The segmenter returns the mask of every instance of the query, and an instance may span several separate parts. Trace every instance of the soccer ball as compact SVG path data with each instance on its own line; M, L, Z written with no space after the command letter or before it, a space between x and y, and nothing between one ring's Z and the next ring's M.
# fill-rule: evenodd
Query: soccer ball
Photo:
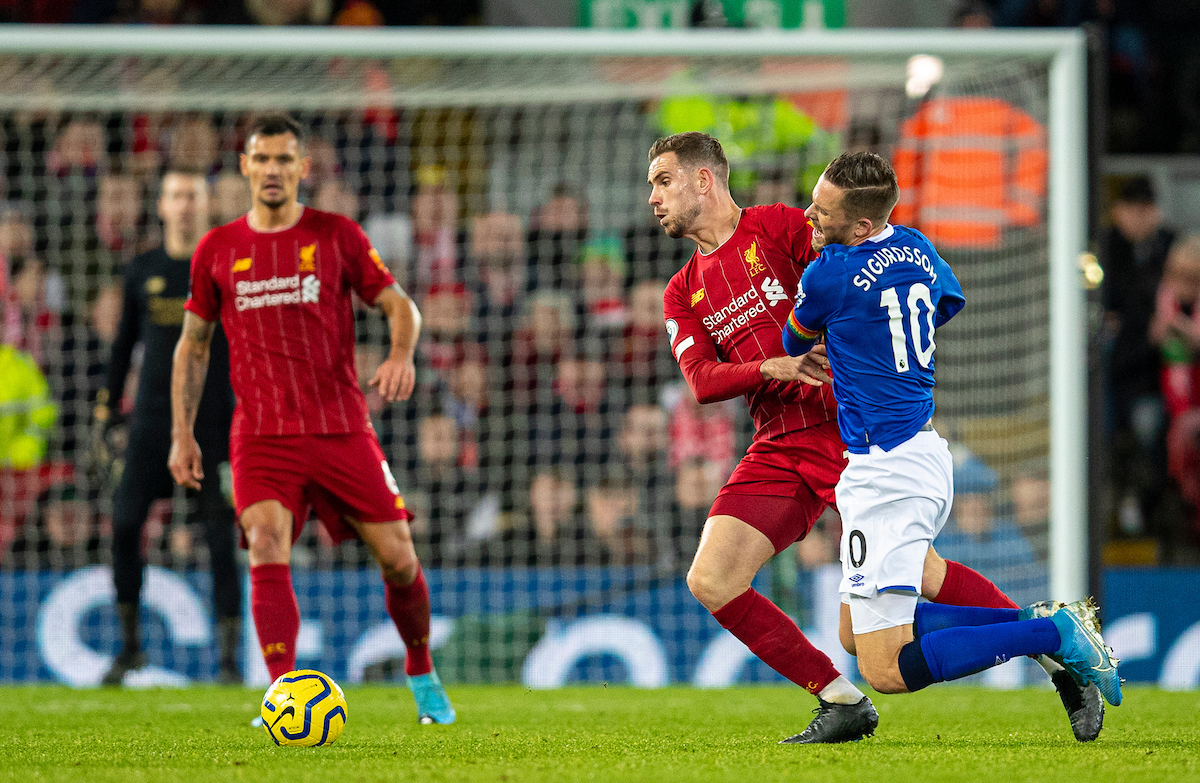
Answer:
M341 688L327 675L315 670L297 670L282 674L265 692L260 712L265 729L277 745L289 745L311 747L331 744L340 736L347 718L347 705Z

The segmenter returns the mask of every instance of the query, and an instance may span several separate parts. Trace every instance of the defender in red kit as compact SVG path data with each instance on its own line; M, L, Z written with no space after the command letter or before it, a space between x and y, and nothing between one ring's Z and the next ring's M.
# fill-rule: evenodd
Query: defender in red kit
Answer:
M803 357L787 357L781 337L802 272L824 246L824 234L816 233L802 210L778 204L740 209L728 190L728 162L717 139L691 131L658 140L649 151L650 206L669 237L692 239L698 248L666 287L663 312L671 347L692 392L701 404L746 396L757 430L753 442L714 502L687 578L690 590L715 618L770 667L818 697L817 716L804 731L783 741L800 744L853 741L872 734L879 720L871 701L834 667L829 657L814 647L785 613L750 586L755 575L769 559L806 535L825 507L835 505L834 489L846 464L823 346L819 345ZM967 566L942 559L930 548L923 577L922 595L941 604L1017 608L994 584ZM842 642L854 654L852 637ZM820 225L832 224L835 216L826 216Z
M229 340L231 382L237 401L231 433L230 454L235 505L250 561L252 615L271 678L295 669L300 617L289 568L290 549L313 508L335 541L358 535L381 566L388 610L407 648L406 669L421 723L452 723L456 715L433 669L429 648L430 600L408 527L410 517L371 425L354 366L354 324L351 291L387 314L392 350L370 382L388 403L409 398L415 383L413 357L420 325L419 312L385 267L361 228L348 218L308 208L297 201L298 186L309 168L301 126L287 116L266 116L254 125L241 160L242 173L248 178L254 202L248 215L208 232L193 254L190 297L172 372L172 442L169 466L177 483L196 488L204 477L193 427L207 366L208 346L218 318Z

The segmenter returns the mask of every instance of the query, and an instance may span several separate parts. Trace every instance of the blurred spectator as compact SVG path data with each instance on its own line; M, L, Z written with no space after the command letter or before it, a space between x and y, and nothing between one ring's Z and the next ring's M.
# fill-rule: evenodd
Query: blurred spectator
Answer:
M993 505L993 495L998 487L997 474L977 457L960 447L953 447L954 465L953 477L954 495L950 519L934 543L939 554L947 559L964 563L990 578L1018 603L1023 605L1033 601L1045 585L1045 570L1037 564L1032 547L1013 520L997 518Z
M94 176L103 165L106 151L106 142L104 129L97 121L90 119L73 119L63 127L47 156L46 167L49 172L61 177L73 172Z
M59 570L73 568L88 562L98 562L101 556L99 525L94 513L94 500L71 484L54 484L37 498L34 519L26 522L26 532L13 543L14 554L23 555L22 559L26 564Z
M643 404L633 404L625 411L624 420L619 437L619 447L628 465L635 474L641 474L653 466L665 454L668 444L666 411L657 405Z
M0 257L10 260L23 259L31 254L34 250L33 229L30 221L24 209L18 203L0 205Z
M722 474L722 481L732 473L735 457L735 425L733 409L729 404L700 405L691 394L684 391L680 394L680 387L673 385L669 396L672 402L668 407L670 411L669 426L669 463L675 470L681 470L682 465L695 458L700 458L715 465L716 472Z
M130 256L136 251L140 230L143 208L141 184L133 176L121 174L106 174L100 178L97 197L96 230L102 248Z
M71 22L76 23L142 24L164 25L183 24L196 24L203 21L202 2L182 0L75 0L71 12Z
M245 9L253 24L269 26L318 25L328 22L331 14L331 3L327 0L245 0Z
M251 198L247 179L236 172L224 172L213 182L210 202L212 209L212 225L217 226L226 224L238 219L247 213L251 205Z
M1171 248L1159 289L1154 316L1150 329L1150 337L1161 348L1163 361L1162 380L1163 399L1169 420L1167 438L1168 470L1179 486L1184 498L1198 513L1192 534L1200 530L1200 235L1193 235L1177 241Z
M1113 334L1110 365L1108 369L1108 399L1113 419L1112 481L1124 533L1138 535L1154 517L1161 498L1166 469L1163 441L1166 420L1160 383L1162 356L1159 346L1151 341L1150 332L1166 258L1175 239L1175 231L1164 226L1151 182L1142 176L1123 182L1111 210L1112 226L1106 233L1101 247L1105 272L1103 300L1107 330Z
M167 112L155 111L132 115L123 124L120 132L123 137L130 139L128 148L122 151L122 163L143 182L147 182L156 177L164 161L164 151L170 144L170 123L173 116ZM162 90L173 89L173 74L162 74L162 79L170 83L157 85Z
M674 554L678 562L691 562L699 542L700 535L714 500L732 471L720 462L698 454L684 458L675 468L675 509L671 537L677 549Z
M439 370L446 370L452 367L462 349L463 338L469 333L472 307L470 295L462 283L432 285L421 300L422 330L429 337L422 345L428 355L431 366Z
M635 399L657 399L659 388L667 379L677 377L674 362L659 362L667 346L663 318L663 295L666 284L660 280L646 280L636 284L630 293L629 319L624 331L623 367L628 387L645 391Z
M333 24L337 26L381 26L385 24L384 16L375 5L365 0L347 0L334 18Z
M509 365L512 389L518 392L530 392L540 387L548 387L554 377L554 366L563 354L572 352L575 321L574 306L569 296L562 293L545 291L536 293L527 300L520 328L513 335L512 358Z
M216 168L219 161L219 138L208 117L202 115L189 117L183 120L172 130L170 138L169 162L172 167L209 174Z
M628 481L621 479L603 479L586 490L586 503L590 533L599 543L601 561L606 564L623 566L649 564L655 560L656 554L652 532L647 526L645 520L640 518L639 495Z
M983 0L959 0L951 10L950 23L951 27L962 29L986 29L995 26L993 7Z
M109 347L115 339L123 308L122 288L118 285L109 285L101 288L92 303L89 311L90 323L101 343Z
M1013 513L1016 524L1029 535L1044 536L1048 531L1050 512L1050 483L1044 471L1020 471L1014 478L1011 491L1013 499Z
M84 430L99 393L106 381L106 362L111 353L111 345L117 334L124 301L122 286L109 284L91 293L86 320L71 311L63 315L59 339L47 354L47 376L61 412L53 444L53 453L74 460L89 437Z
M58 410L52 399L47 380L30 355L9 344L0 344L0 467L26 470L35 466L44 459L51 428L55 423Z
M594 558L597 551L596 541L589 539L585 521L582 517L579 501L579 494L572 476L557 469L543 469L535 475L529 488L529 512L534 536L535 550L530 553L538 565L584 565L590 553Z
M311 192L315 192L322 186L328 182L341 180L343 170L335 147L330 141L323 137L314 135L306 141L305 154L310 158L310 167L305 183Z
M820 566L832 563L838 563L840 559L840 543L841 517L835 509L827 508L816 521L807 535L796 543L796 552L797 562L803 571L810 573ZM806 594L812 596L811 584Z
M628 322L628 310L624 296L625 271L624 254L619 239L612 237L602 237L588 242L584 249L581 261L582 271L581 277L583 302L590 331L620 329Z
M419 419L417 423L419 460L416 485L417 496L424 499L422 521L425 527L424 535L431 549L431 563L463 565L466 553L473 543L493 538L497 530L497 506L493 498L481 497L479 483L473 471L465 470L462 463L466 454L462 448L463 433L452 416L440 412Z
M200 10L195 3L190 3L183 0L139 0L137 17L132 21L138 23L160 25L187 24L196 24L202 21Z
M567 410L582 413L598 411L604 401L606 382L606 365L601 361L584 357L560 360L557 367L556 389Z
M480 465L479 438L488 409L488 375L486 355L481 351L472 349L468 345L461 359L454 364L450 371L449 381L441 399L442 408L457 424L460 434L460 450L459 463L463 468L474 469Z
M574 266L581 256L588 229L588 205L581 191L573 185L561 183L552 188L549 200L533 210L531 216L528 240L529 261L526 286L528 290L543 288L575 288L577 284Z
M458 199L456 193L447 185L445 169L437 166L424 166L417 170L417 191L412 200L412 220L417 252L415 281L419 287L439 283L454 283L457 264L457 237Z
M1048 152L1045 128L1026 111L1000 98L976 95L948 95L935 93L920 103L916 112L901 124L892 160L902 195L891 217L892 222L918 228L940 248L996 248L1002 245L1006 232L1015 229L1031 229L1041 226L1047 185Z
M520 217L500 212L492 212L474 217L470 235L469 256L473 263L467 267L468 278L477 295L480 338L485 341L494 336L506 336L509 331L508 325L519 308L524 279L525 249Z
M314 192L313 205L316 209L340 214L353 220L357 220L359 211L359 203L358 196L350 190L340 180L328 180L320 185Z
M452 417L440 413L421 418L418 423L418 450L421 458L420 467L434 476L443 476L457 465L459 437L456 422Z
M731 471L722 462L699 455L686 457L676 468L676 500L682 508L701 509L707 511L715 500L719 491L728 479Z
M59 324L59 315L54 306L56 298L61 302L61 279L54 273L49 273L43 261L38 258L31 257L11 261L9 281L4 302L3 342L29 353L40 366L45 369L49 344L55 341Z

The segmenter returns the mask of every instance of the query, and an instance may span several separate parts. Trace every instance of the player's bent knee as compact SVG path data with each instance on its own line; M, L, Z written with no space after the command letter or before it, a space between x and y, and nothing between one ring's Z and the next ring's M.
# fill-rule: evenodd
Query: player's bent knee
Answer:
M402 586L410 585L415 581L419 571L419 562L413 551L392 556L387 562L381 562L380 565L384 580L391 584Z
M879 693L892 694L907 693L908 689L896 665L888 666L874 665L860 657L859 662L860 672L868 684Z
M728 584L724 583L712 572L701 565L694 563L688 573L687 582L690 592L703 606L711 612L717 611L731 600L745 590L732 594Z

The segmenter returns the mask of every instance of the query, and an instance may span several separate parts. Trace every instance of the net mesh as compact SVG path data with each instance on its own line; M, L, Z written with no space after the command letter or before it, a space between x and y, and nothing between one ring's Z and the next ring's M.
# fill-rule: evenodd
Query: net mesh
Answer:
M255 112L289 110L309 128L312 166L301 200L357 219L425 316L417 389L409 403L387 407L368 391L377 433L416 521L413 530L433 592L435 658L444 679L551 685L574 680L721 683L775 678L691 599L683 580L711 501L754 434L742 400L700 407L683 384L662 330L663 287L693 248L664 236L646 204L646 152L656 137L683 130L710 131L725 144L738 203L806 203L817 174L843 148L914 153L921 200L910 222L936 237L939 208L974 204L999 233L939 244L965 288L969 307L938 335L938 428L955 444L960 513L938 545L944 555L977 567L1021 602L1042 598L1047 585L1048 282L1044 204L1034 192L1031 219L1007 214L1014 182L1045 191L1045 170L1030 175L1015 117L1046 127L1047 71L1022 61L947 59L942 79L924 95L906 95L906 57L617 57L319 57L291 56L160 56L30 55L0 57L0 249L6 258L4 339L40 367L58 411L44 459L5 468L0 476L0 679L96 683L120 644L109 578L112 477L99 468L92 415L120 310L120 276L131 258L162 241L154 206L159 174L169 161L209 172L213 224L238 218L249 204L236 157ZM299 661L353 681L399 677L403 656L367 551L355 542L335 546L311 523L292 554L302 616ZM143 538L151 574L142 597L148 682L211 679L216 669L207 549L183 494L154 507ZM756 581L842 664L836 639L837 517L832 513ZM963 147L912 121L981 97L992 101L958 135L976 141L969 164L953 163ZM386 324L376 312L359 312L357 366L365 380L386 353ZM4 417L24 429L36 392L5 390ZM251 681L266 679L248 622L242 663ZM122 404L128 410L136 390L136 364Z

